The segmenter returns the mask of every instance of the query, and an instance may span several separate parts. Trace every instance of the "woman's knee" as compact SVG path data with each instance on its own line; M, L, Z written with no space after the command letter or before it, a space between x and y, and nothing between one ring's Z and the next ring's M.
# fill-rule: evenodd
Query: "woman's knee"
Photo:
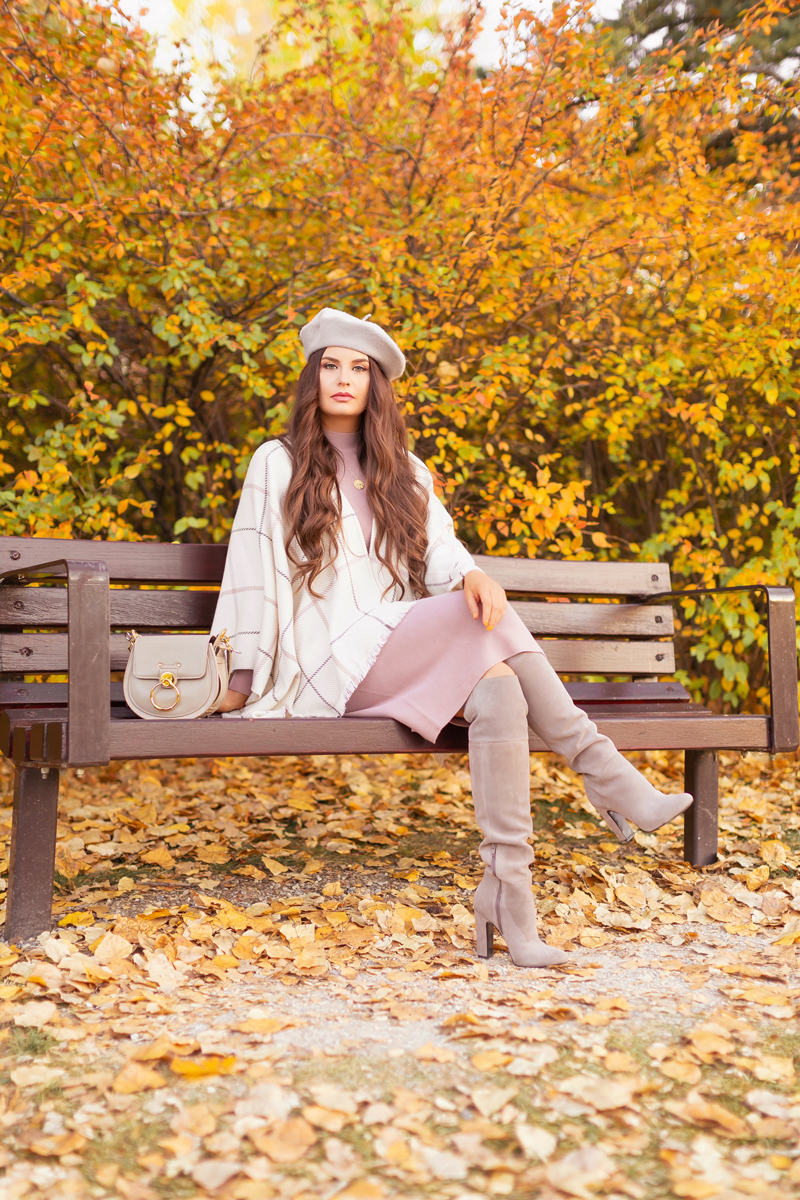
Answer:
M508 675L513 675L514 673L510 667L504 662L500 662L491 667L481 678L493 678Z

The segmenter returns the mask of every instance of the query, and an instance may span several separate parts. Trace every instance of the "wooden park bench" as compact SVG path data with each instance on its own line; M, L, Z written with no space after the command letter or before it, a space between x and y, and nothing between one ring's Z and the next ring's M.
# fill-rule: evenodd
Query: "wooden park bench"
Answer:
M125 707L120 679L127 660L126 628L147 631L209 630L227 546L54 540L0 537L0 748L16 768L5 937L10 940L37 934L50 926L55 852L59 771L131 759L353 753L465 752L468 732L463 724L449 724L434 746L393 720L358 718L257 720L139 720ZM685 750L685 788L696 798L684 818L686 859L697 866L715 861L717 847L718 750L788 752L798 747L798 693L794 595L790 588L764 588L769 626L771 715L717 715L696 703L673 675L675 664L669 568L665 564L574 562L479 557L476 562L514 596L513 604L561 674L611 677L604 681L568 682L570 693L621 750ZM29 682L30 677L67 673L69 682ZM532 734L531 751L547 748Z

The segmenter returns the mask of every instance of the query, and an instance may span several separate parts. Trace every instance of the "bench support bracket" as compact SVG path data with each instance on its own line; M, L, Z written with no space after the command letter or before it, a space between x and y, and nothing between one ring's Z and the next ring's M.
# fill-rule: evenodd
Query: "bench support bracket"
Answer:
M685 755L685 790L694 797L694 804L684 813L684 858L695 867L709 865L717 861L718 847L719 752L715 750L686 750Z
M37 935L50 928L52 916L53 883L55 860L59 771L57 767L50 767L46 775L38 765L34 767L17 767L15 774L9 872L9 885L4 935L7 943Z

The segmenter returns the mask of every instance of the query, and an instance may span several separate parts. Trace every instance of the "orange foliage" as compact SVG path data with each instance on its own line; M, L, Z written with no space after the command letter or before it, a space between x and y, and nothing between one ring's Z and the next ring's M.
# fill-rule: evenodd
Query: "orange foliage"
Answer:
M471 20L444 31L441 50L416 50L412 14L386 1L371 24L355 0L340 4L332 26L322 2L285 6L254 81L219 77L199 100L188 69L157 70L148 38L111 7L62 0L59 5L4 3L0 17L3 104L0 113L0 316L3 501L2 532L117 538L226 538L250 453L281 428L300 360L297 327L324 303L367 314L393 329L410 362L400 388L417 450L436 471L469 545L504 554L669 557L677 578L696 583L794 580L798 573L799 470L795 357L800 340L795 164L797 84L752 75L746 46L704 36L703 67L684 72L680 50L622 70L582 9L558 5L550 19L519 10L512 21L513 52L497 71L479 79L470 62ZM744 657L766 634L748 600L705 611L700 655L714 666L712 692L737 704L751 686ZM768 28L787 7L767 3L744 18Z

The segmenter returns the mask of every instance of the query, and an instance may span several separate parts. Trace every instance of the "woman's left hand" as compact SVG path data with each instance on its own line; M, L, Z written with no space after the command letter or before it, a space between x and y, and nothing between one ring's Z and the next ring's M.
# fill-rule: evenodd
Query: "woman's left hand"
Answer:
M481 617L486 630L491 631L505 613L508 603L506 594L503 588L482 571L475 569L466 574L464 578L464 596L474 619Z

